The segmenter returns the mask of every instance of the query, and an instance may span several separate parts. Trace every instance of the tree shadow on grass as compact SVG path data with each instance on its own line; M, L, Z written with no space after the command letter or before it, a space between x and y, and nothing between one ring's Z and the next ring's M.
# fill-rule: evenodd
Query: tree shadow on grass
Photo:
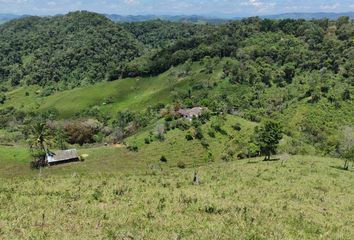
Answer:
M272 162L279 161L282 159L278 158L273 158L275 159L263 160L263 162Z
M256 164L260 162L255 160L250 160L246 162L248 163L246 164Z
M342 166L329 166L332 168L343 171L350 172L354 172L354 169L352 168L346 169Z

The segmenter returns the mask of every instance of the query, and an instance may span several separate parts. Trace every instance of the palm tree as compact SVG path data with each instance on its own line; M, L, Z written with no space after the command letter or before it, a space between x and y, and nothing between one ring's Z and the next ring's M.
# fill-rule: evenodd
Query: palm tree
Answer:
M49 133L48 128L45 120L43 119L32 119L32 123L27 130L28 136L28 140L30 147L31 152L34 159L35 160L31 163L32 167L36 168L40 168L40 167L45 165L45 157L48 150L46 146L47 139L49 135Z

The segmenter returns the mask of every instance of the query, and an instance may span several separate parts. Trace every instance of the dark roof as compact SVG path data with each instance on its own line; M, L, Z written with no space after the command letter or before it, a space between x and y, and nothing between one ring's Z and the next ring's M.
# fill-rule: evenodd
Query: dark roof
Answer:
M49 163L52 162L64 161L78 159L79 157L77 152L76 149L71 149L69 150L63 150L59 151L51 152L47 154L47 159Z

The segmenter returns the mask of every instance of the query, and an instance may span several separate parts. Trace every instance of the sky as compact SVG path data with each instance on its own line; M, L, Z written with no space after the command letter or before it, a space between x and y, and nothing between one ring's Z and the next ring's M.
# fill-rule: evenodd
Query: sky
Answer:
M265 15L292 12L343 12L354 11L354 0L282 0L47 0L0 0L0 13L28 14L35 15L48 15L61 14L78 10L87 10L102 13L126 15L149 14L186 15L190 15L194 14L198 15L221 16L238 16Z

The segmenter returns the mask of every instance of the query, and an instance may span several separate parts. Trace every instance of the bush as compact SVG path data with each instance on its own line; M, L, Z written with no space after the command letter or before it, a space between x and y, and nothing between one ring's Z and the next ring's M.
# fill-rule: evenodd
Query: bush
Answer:
M130 145L126 148L130 151L133 152L138 152L138 146L134 145Z
M177 167L181 169L182 169L186 168L186 164L182 161L180 161L177 163Z
M214 156L212 152L210 151L209 150L205 159L206 162L214 162Z
M82 145L86 143L93 143L94 141L94 137L96 130L89 126L81 122L75 121L76 122L71 122L64 127L64 131L66 136L68 136L68 142L71 144L78 144Z
M0 104L4 104L6 100L6 98L5 94L0 94Z
M187 135L185 137L187 141L189 141L193 140L193 136L189 133L187 133Z
M185 118L181 118L177 120L176 125L177 128L183 131L186 130L188 130L190 127L190 122L184 119Z
M207 149L209 147L209 143L204 139L201 140L201 145L205 148Z
M227 150L227 154L231 157L233 157L235 155L235 151L232 149L230 148Z
M215 138L215 131L212 129L211 129L208 131L208 135L213 138Z
M240 123L236 123L232 126L233 128L233 129L237 131L241 131L241 124Z
M221 159L224 161L228 161L226 162L230 161L230 156L227 154L222 154Z
M163 154L160 159L161 162L167 163L167 159Z
M243 152L240 152L237 156L238 159L243 160L241 159L246 159L247 158L247 154Z
M165 116L165 121L167 122L171 122L173 120L173 116L170 114L169 114Z
M144 140L145 144L150 144L151 142L150 137L146 137Z
M38 169L47 165L45 158L46 158L46 153L44 151L40 150L34 150L31 154L34 160L31 162L30 163L30 167L33 169Z
M196 128L194 132L194 136L195 138L200 140L203 139L204 136L203 135L201 128L197 127L199 128Z

